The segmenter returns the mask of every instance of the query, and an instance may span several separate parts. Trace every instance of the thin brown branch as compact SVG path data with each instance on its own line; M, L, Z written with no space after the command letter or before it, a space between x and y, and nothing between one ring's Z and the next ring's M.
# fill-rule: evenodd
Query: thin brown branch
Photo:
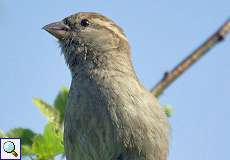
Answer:
M156 97L160 96L167 87L191 66L196 62L212 48L217 44L225 39L226 35L230 32L230 19L228 19L219 29L198 48L187 57L180 63L171 71L170 72L166 72L164 76L161 81L159 81L156 85L151 91Z

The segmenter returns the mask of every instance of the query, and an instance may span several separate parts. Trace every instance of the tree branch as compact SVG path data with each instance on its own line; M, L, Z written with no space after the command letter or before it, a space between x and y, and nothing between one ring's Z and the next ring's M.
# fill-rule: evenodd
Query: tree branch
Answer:
M159 97L167 87L191 66L196 62L212 48L217 44L225 39L226 35L230 32L230 19L228 19L221 27L198 48L187 57L174 68L169 72L166 72L161 80L156 85L151 91L156 97Z

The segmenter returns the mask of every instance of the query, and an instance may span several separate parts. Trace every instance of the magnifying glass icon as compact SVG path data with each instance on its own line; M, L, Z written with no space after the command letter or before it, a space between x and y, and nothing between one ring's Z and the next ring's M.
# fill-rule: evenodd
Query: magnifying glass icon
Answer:
M13 154L16 158L18 155L19 154L15 152L15 145L12 141L8 141L3 144L3 148L5 152Z

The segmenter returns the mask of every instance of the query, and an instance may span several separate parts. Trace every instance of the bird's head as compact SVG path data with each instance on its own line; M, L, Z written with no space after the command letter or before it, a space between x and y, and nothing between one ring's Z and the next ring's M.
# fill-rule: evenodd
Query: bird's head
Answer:
M58 39L65 57L66 61L70 68L72 70L77 67L79 68L79 66L84 68L91 67L91 68L105 65L112 59L118 57L123 57L124 59L124 55L129 58L129 48L127 38L124 33L122 29L111 20L101 14L89 12L82 12L69 16L58 22L52 23L47 25L43 28L51 34Z

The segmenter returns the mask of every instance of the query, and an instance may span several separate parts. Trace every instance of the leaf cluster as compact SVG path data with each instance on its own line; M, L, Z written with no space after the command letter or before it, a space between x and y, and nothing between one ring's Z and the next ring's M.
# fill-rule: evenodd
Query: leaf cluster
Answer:
M49 104L43 100L39 98L33 98L33 103L41 112L47 119L47 123L44 127L44 129L43 133L36 133L30 129L24 128L14 128L5 133L1 130L0 131L0 137L21 138L22 148L22 156L25 157L35 160L55 159L56 156L61 155L64 157L63 134L63 128L64 112L67 100L69 90L67 88L63 87L62 87L55 99L53 106Z

